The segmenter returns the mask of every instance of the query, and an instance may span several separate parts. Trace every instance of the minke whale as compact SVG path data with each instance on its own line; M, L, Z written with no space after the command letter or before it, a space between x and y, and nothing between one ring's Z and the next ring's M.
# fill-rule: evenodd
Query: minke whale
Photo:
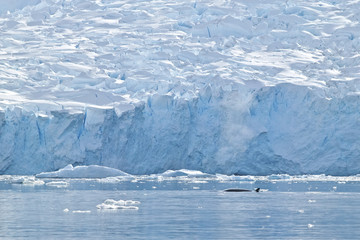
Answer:
M234 188L230 189L226 189L223 191L228 192L254 192L252 191L259 192L260 190L260 188L257 188L253 190L245 189Z

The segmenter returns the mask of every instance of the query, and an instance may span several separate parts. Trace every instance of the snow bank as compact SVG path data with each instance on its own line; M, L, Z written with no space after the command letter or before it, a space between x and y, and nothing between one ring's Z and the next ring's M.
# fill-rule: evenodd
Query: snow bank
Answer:
M32 174L57 170L69 164L80 165L100 165L122 170L132 174L145 174L160 173L170 169L191 169L209 173L265 175L272 174L317 174L352 175L360 172L360 123L360 55L360 26L359 22L360 2L354 1L232 1L211 1L191 2L183 0L174 2L162 1L117 1L69 0L16 1L2 1L2 8L11 12L0 16L0 147L0 174ZM14 11L18 4L31 4L18 11Z
M107 167L94 165L86 166L80 166L74 167L70 164L66 166L66 167L54 172L45 172L37 174L36 175L37 178L103 178L117 176L126 176L129 175L119 170Z

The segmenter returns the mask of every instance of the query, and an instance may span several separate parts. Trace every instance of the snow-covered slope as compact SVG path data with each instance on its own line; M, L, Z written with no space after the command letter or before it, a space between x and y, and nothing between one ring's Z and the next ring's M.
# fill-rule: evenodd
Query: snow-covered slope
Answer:
M134 174L158 173L170 169L190 169L228 174L319 173L344 175L360 173L360 23L360 1L307 1L277 0L181 1L53 0L5 0L0 8L0 173L17 174L31 174L60 169L68 164L83 165L95 164L116 168Z

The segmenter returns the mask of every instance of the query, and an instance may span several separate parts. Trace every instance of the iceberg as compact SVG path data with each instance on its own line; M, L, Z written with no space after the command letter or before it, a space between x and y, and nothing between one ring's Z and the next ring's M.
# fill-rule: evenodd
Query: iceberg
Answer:
M88 166L78 166L74 167L70 164L65 167L57 171L51 172L45 172L34 175L38 178L102 178L120 176L128 176L128 174L116 169L111 168L103 166L92 165Z
M140 208L135 205L141 204L140 203L139 201L129 200L118 200L118 201L111 199L107 199L102 203L97 205L96 207L100 210L137 210Z
M156 174L171 170L187 169L209 173L245 175L300 174L353 175L360 173L360 79L359 75L360 65L360 26L359 21L360 1L327 1L318 3L306 1L212 1L208 0L191 2L183 0L170 3L166 1L65 0L3 0L0 9L0 131L0 174L75 177L115 176L124 172L99 167L119 169L130 174ZM69 164L88 167L65 167ZM168 175L187 174L179 171Z

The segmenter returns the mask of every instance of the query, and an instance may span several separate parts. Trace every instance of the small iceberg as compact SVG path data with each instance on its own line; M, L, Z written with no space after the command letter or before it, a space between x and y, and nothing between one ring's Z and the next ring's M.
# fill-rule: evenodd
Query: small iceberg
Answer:
M45 183L44 181L37 179L33 176L12 176L8 175L10 176L2 176L4 177L0 178L0 181L4 181L11 184L20 184L28 186L35 186L44 185Z
M128 176L130 175L120 170L108 167L95 165L84 166L80 166L74 167L70 164L66 166L66 167L54 172L43 172L36 175L37 178L103 178L119 176Z
M183 169L179 169L181 170L168 170L161 174L159 174L163 177L170 178L182 177L199 178L214 178L215 176L213 175L201 172L202 171Z
M127 200L121 200L117 201L112 199L107 199L102 203L97 205L96 207L101 210L114 210L118 209L129 210L136 210L140 209L134 205L137 205L141 203L139 201Z
M91 213L91 211L89 210L76 210L72 211L72 213Z
M59 188L64 188L68 187L69 184L67 182L61 181L53 181L46 183L46 186L54 187Z

